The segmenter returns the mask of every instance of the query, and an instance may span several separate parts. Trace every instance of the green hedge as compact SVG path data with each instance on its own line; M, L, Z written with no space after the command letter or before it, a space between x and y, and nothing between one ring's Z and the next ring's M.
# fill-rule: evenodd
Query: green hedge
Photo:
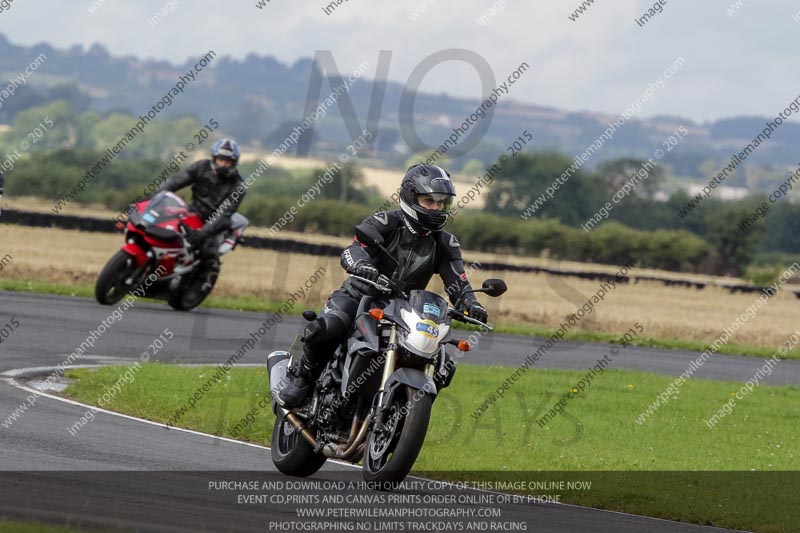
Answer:
M589 232L563 225L552 219L534 219L526 221L508 217L476 212L472 213L458 213L445 228L458 236L465 249L485 252L536 255L547 254L558 259L621 265L633 257L638 266L678 271L699 271L713 248L705 241L689 232L672 230L640 231L615 222L608 222ZM355 225L373 213L373 209L363 205L320 199L297 209L294 219L280 228L294 231L342 236L350 236ZM283 217L294 204L296 208L296 198L270 198L262 196L252 196L245 201L241 211L254 225L271 227Z

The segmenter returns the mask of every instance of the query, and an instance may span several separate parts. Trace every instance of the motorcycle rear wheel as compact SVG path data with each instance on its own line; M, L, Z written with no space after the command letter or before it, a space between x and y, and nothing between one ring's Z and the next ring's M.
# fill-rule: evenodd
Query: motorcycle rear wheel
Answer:
M323 455L315 453L311 446L296 430L289 421L278 415L273 430L271 452L272 461L279 471L287 475L302 477L307 477L317 472L328 459Z
M205 275L195 276L184 286L182 283L180 288L168 298L168 303L173 309L181 311L188 311L200 305L210 293L212 291L218 276L218 272L210 272L207 276L211 276L207 285L205 281Z

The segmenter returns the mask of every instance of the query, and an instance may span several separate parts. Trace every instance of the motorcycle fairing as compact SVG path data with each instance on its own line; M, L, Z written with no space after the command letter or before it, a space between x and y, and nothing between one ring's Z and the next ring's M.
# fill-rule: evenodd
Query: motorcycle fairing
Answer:
M189 217L190 213L186 202L177 195L171 192L163 192L154 196L142 209L140 213L142 219L149 225L156 225L183 216Z
M372 357L376 357L379 351L378 321L366 313L356 317L355 326L361 335L361 338L349 337L347 341L347 354L342 365L342 372L341 391L344 395L351 382L351 377L353 378L361 374L367 363Z

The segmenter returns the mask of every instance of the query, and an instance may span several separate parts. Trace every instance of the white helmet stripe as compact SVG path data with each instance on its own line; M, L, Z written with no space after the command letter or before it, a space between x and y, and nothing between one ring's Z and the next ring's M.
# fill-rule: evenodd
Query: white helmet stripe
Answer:
M433 165L432 164L433 168L434 168L438 169L441 173L442 177L449 180L449 179L448 175L446 171L440 167Z
M419 220L416 212L401 199L400 202L401 209L415 220Z

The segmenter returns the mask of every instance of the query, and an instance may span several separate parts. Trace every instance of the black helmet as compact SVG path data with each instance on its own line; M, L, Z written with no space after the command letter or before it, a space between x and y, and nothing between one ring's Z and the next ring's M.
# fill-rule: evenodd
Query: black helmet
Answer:
M221 139L216 141L212 148L212 167L219 177L225 178L230 174L230 170L236 167L241 153L238 145L233 139ZM231 160L232 164L231 168L221 166L216 164L217 159Z
M418 164L408 168L401 183L400 200L400 206L411 229L418 232L435 231L441 230L447 221L452 202L456 193L448 172L437 166ZM435 199L443 201L443 209L439 210L424 208L418 200L421 195L433 195Z

